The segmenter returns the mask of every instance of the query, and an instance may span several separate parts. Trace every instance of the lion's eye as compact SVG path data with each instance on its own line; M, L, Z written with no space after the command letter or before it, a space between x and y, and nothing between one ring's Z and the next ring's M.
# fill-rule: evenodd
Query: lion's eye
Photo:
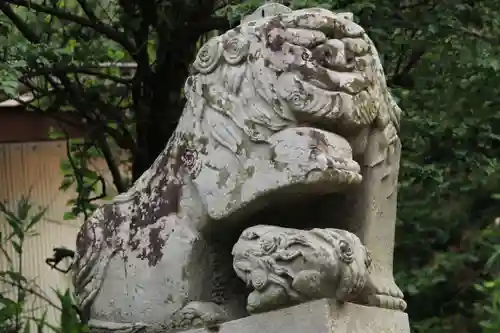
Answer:
M304 61L308 61L310 58L310 56L308 52L304 51L301 56Z

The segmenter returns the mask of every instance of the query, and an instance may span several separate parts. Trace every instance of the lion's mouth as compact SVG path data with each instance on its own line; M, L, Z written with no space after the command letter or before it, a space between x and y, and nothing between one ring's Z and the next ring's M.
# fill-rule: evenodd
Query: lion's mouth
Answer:
M377 114L377 109L371 102L370 98L373 79L373 73L369 70L372 59L367 55L369 46L360 38L345 41L338 39L331 39L310 49L312 55L304 65L297 66L293 72L295 76L295 81L305 93L307 102L299 105L294 113L299 125L321 130L328 133L332 149L324 156L328 161L328 168L311 170L307 175L307 182L335 181L348 186L361 183L362 178L359 164L354 159L357 147L352 146L350 140L358 137L360 129L365 127L373 122ZM341 151L337 151L336 147L342 147Z
M299 121L313 122L318 125L314 127L331 131L336 127L339 131L345 126L349 132L353 128L358 128L366 126L373 122L377 114L377 108L372 99L374 94L373 85L376 80L376 70L374 66L374 59L370 52L370 46L362 37L352 38L328 39L313 45L309 45L299 59L289 65L288 69L294 78L282 78L283 83L294 86L299 93L290 97L292 106L295 110L295 115ZM342 134L335 130L337 134Z
M365 76L358 72L352 72L344 71L342 72L334 71L318 62L314 62L314 66L308 67L303 67L299 69L300 78L302 81L310 83L318 88L319 88L328 92L341 92L352 95L357 94L368 88L369 82Z
M310 183L327 182L335 182L337 186L337 192L338 190L338 186L341 185L347 186L361 183L362 177L360 173L350 170L339 168L330 167L326 170L314 169L307 173L306 178L306 182Z
M323 183L327 191L336 192L342 191L346 188L361 183L362 179L360 165L352 158L352 154L347 155L344 151L340 153L332 149L328 154L323 153L315 158L324 160L323 167L313 168L306 175L306 183L315 184L319 184ZM348 144L346 139L342 138L347 144Z
M342 136L330 131L322 130L319 127L311 128L311 133L318 133L317 137L318 143L311 145L311 158L319 162L322 167L312 169L306 175L306 181L311 183L322 182L330 183L335 182L339 185L352 185L359 184L362 179L360 166L353 158L351 144Z

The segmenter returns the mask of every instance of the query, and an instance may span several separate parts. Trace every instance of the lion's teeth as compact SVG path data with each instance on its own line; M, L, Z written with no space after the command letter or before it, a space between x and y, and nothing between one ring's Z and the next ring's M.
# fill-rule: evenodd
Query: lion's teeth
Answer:
M347 177L346 172L342 171L340 171L338 172L338 176L337 178L339 182L339 183L343 184L347 181Z

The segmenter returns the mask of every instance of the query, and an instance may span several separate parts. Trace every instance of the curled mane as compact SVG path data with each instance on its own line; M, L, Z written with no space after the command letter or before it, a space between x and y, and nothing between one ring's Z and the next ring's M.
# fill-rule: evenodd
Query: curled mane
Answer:
M254 142L266 142L270 135L283 129L290 125L295 120L289 112L282 112L285 105L269 95L268 91L256 84L257 80L250 64L248 45L257 37L240 34L235 35L232 31L220 36L214 37L204 45L198 54L192 68L193 74L187 79L184 91L187 99L187 106L193 114L185 119L195 119L194 132L208 134L218 143L235 153L240 145L246 140ZM193 123L183 123L181 119L178 130L185 132L193 129Z

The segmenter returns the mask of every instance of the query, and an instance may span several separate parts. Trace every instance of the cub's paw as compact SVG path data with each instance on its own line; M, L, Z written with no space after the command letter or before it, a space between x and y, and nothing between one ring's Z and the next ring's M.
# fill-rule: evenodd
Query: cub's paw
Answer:
M360 302L367 305L372 306L395 310L403 311L406 309L407 305L403 298L404 297L402 292L395 282L393 278L385 278L378 276L370 276L367 284L360 298Z
M228 316L225 310L220 306L214 303L210 302L192 301L175 313L170 323L167 327L170 330L188 329L190 328L205 327L209 329L216 327L220 324L228 320Z

